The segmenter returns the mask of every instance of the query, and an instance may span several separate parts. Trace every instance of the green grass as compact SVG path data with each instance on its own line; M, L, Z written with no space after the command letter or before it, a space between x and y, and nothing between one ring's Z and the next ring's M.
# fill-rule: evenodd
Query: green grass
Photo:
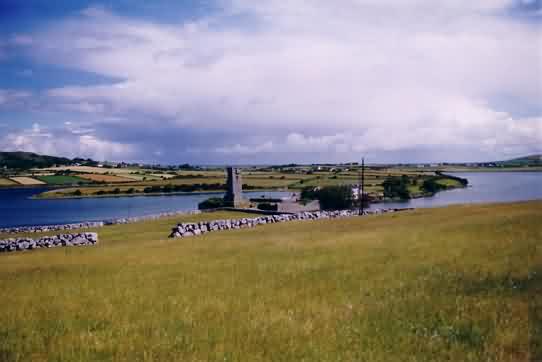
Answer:
M449 188L460 188L464 186L457 180L448 178L439 178L436 182Z
M90 181L74 176L51 175L49 176L41 176L35 177L38 179L48 184L55 185L68 185L80 183L87 183Z
M220 232L178 241L165 238L175 219L99 228L101 242L93 247L53 249L0 255L0 361L142 360L217 361L528 361L542 358L542 227L542 201L511 204L458 206L360 218L276 224L243 230ZM228 215L202 214L189 219L220 218Z

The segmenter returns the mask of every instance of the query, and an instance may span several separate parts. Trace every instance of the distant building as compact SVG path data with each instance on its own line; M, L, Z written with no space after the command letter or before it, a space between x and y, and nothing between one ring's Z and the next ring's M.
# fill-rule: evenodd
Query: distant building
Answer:
M244 201L242 194L242 180L240 170L232 167L228 167L226 171L227 175L227 191L224 197L224 199L228 205L234 207L241 207Z

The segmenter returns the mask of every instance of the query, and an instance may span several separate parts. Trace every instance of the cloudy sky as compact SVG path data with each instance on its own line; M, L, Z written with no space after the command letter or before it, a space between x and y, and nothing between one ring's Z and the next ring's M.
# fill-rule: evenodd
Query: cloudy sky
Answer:
M98 159L174 163L186 162L207 164L357 161L363 154L372 162L415 162L492 160L542 152L542 0L266 0L101 1L0 0L0 150L21 150L72 157L83 156Z

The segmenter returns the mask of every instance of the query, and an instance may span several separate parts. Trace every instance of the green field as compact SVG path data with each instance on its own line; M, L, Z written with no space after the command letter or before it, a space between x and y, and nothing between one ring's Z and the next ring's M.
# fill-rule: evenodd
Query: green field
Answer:
M168 230L181 217L101 228L99 246L52 249L0 255L0 361L71 361L75 360L164 361L534 361L542 359L542 201L510 204L458 206L360 218L277 224L242 230L221 232L180 240L167 239ZM229 217L224 213L185 217L189 220Z
M48 184L53 185L69 185L81 183L87 183L90 181L74 176L54 175L51 175L47 176L41 176L35 177L38 179Z

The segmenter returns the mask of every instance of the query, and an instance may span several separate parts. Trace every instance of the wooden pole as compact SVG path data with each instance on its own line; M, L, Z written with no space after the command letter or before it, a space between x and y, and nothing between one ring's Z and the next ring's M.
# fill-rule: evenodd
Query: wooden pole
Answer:
M362 158L361 180L361 185L360 196L361 194L360 203L360 215L363 215L364 211L364 158Z

